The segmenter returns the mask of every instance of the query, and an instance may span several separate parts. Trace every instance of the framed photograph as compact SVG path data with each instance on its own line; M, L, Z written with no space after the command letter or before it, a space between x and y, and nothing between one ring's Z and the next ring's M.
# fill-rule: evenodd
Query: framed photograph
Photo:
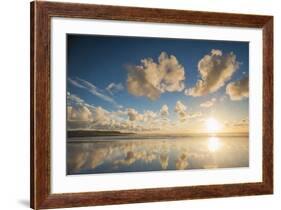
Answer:
M35 1L31 3L31 208L38 209L146 202L269 194L273 194L273 17L269 16L127 7Z

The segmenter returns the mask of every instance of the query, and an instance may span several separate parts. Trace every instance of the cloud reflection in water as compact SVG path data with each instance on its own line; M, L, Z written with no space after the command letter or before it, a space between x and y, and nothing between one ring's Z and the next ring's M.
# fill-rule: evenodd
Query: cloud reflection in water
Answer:
M249 158L248 157L248 137L178 137L158 139L151 139L109 140L100 141L97 137L86 139L75 139L67 144L67 174L80 174L103 173L126 172L151 171L172 170L181 170L194 169L215 168L248 167Z

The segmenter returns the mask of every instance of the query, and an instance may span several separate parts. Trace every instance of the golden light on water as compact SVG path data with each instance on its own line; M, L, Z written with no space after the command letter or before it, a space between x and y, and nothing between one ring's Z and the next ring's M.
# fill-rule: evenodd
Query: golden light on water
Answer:
M216 137L210 137L208 140L208 147L209 151L214 152L216 152L221 146L220 140Z
M208 118L207 120L206 118L205 124L207 131L213 133L213 132L217 132L221 130L222 126L221 125L216 119L212 118Z

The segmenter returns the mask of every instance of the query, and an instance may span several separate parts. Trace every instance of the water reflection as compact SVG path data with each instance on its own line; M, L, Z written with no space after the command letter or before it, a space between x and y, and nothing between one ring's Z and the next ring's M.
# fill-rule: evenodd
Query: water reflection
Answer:
M248 167L248 137L175 137L161 138L129 139L123 140L111 138L110 140L102 140L96 137L92 138L72 138L68 140L67 147L67 174L111 173L118 172L152 171L167 170L181 170L192 169L215 168L240 167Z
M219 138L215 137L209 137L208 142L208 149L212 152L213 152L217 151L220 147L221 146L220 143Z

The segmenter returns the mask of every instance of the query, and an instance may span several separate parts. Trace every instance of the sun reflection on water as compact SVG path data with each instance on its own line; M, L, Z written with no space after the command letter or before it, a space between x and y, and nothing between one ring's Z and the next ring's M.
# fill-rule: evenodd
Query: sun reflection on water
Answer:
M208 140L208 147L209 151L214 152L215 152L220 149L221 145L221 144L220 140L216 137L210 137Z

